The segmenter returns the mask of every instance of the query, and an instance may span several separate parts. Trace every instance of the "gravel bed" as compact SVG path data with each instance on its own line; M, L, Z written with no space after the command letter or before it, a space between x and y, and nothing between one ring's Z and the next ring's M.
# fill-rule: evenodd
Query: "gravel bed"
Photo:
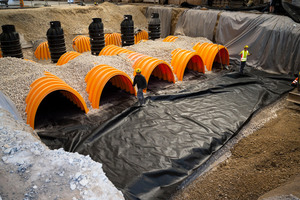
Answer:
M165 61L170 64L172 59L172 51L178 48L185 49L185 50L194 51L193 48L194 45L199 42L202 43L206 42L211 43L213 43L211 41L205 38L201 37L195 37L195 38L184 36L176 36L179 38L174 42L163 42L163 39L159 39L154 41L150 40L143 42L141 42L135 45L127 47L125 48L139 53L140 53L156 58L161 59Z
M104 64L114 67L126 73L133 80L133 74L132 61L128 59L126 54L122 54L114 56L92 56L90 52L86 52L65 64L61 66L57 66L54 64L41 64L21 59L8 57L0 59L0 69L1 73L0 86L0 90L12 100L24 120L26 120L26 111L25 113L26 105L25 100L30 90L30 84L40 77L44 76L44 72L47 71L55 75L64 81L70 86L80 93L86 103L89 110L92 109L88 98L88 94L86 91L86 86L85 77L90 70L97 65ZM202 37L194 38L183 36L178 36L179 38L174 42L162 42L162 39L154 41L146 41L126 48L140 53L164 60L170 64L172 58L171 53L175 48L180 48L193 51L193 46L198 42L212 42Z

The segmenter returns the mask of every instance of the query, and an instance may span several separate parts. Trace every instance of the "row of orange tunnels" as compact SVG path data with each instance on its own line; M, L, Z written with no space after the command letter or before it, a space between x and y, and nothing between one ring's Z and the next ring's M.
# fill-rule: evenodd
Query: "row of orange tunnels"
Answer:
M132 69L140 68L147 81L148 82L151 75L163 80L173 83L175 83L175 74L179 81L182 81L184 74L186 68L192 70L205 73L205 66L208 71L212 71L213 63L217 62L224 65L229 65L229 54L227 48L221 45L210 43L198 43L192 48L196 51L191 51L180 49L176 49L172 51L172 59L170 65L163 60L152 57L132 51L126 49L115 45L108 45L103 48L99 54L99 56L111 56L123 53L132 61ZM58 77L48 72L45 72L45 76L37 79L30 86L31 88L26 98L26 103L27 123L34 129L36 113L40 104L47 95L55 91L59 91L82 110L86 113L89 111L85 101L79 93L61 79ZM85 78L87 85L86 89L92 108L98 109L102 92L106 84L109 82L114 86L131 94L136 96L136 89L132 86L133 82L129 75L111 66L105 65L98 65L91 69L87 74ZM71 51L72 52L67 52L61 56L56 65L62 65L67 63L71 60L81 55L79 52ZM163 40L165 42L173 42L178 38L175 36L169 36ZM47 50L45 44L41 44L38 48L42 49ZM87 45L77 45L76 48L82 50L81 46L87 47Z

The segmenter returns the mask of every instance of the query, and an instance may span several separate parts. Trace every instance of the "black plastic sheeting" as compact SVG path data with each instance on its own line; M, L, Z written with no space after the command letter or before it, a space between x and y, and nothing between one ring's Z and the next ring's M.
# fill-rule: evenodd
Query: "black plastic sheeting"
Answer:
M215 152L219 149L232 137L239 131L257 110L273 102L293 88L289 85L294 78L283 75L272 75L252 69L248 74L241 75L236 72L232 72L202 84L191 85L186 90L174 95L157 96L149 97L144 107L131 107L100 126L90 136L76 144L71 149L85 155L90 155L92 159L102 163L106 174L116 187L122 191L126 199L167 199L174 193L177 187Z

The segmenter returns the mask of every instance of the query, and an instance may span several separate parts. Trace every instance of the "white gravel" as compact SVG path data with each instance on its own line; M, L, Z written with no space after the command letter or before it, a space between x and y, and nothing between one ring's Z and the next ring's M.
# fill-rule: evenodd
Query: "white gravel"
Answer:
M95 162L88 156L84 156L77 153L70 153L66 152L62 149L54 150L49 150L38 138L32 130L21 121L16 121L8 111L0 108L0 175L1 179L0 184L0 196L3 200L8 199L22 199L26 200L33 199L95 199L124 199L122 193L116 189L112 183L108 179L102 169L102 164Z
M141 42L138 44L131 46L125 48L139 53L140 53L156 58L161 59L165 61L170 64L172 59L172 55L171 52L176 49L179 48L191 51L195 51L193 50L193 46L198 42L203 43L205 42L212 43L211 41L205 38L201 37L195 37L195 38L184 36L176 36L179 38L174 42L163 42L162 43L163 39L159 39L154 41L150 40L149 40L145 42Z

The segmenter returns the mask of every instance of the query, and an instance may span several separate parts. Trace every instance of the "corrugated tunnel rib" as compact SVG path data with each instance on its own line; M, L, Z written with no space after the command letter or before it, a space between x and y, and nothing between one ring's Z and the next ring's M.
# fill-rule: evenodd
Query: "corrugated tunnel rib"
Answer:
M179 49L175 49L172 53L172 57L171 64L173 66L173 70L177 77L179 81L182 81L186 67L188 69L200 72L205 73L204 64L202 58L195 52L185 50L181 49L177 48Z
M105 34L105 44L106 46L111 45L122 46L122 42L121 35L120 33L112 33L110 34Z
M142 75L144 75L148 84L149 80L149 79L151 75L152 75L160 79L175 83L175 80L173 72L171 68L168 63L162 60L155 58L147 56L142 56L142 54L132 54L135 55L139 55L137 56L138 57L134 56L135 60L132 57L132 55L127 56L133 60L134 60L133 68L136 69L136 68L140 68L142 72Z
M135 33L134 39L134 43L136 44L140 42L142 40L148 40L148 32L144 30L139 31L136 35Z
M57 91L62 91L62 94L65 96L86 113L88 112L88 109L85 102L82 97L78 92L68 85L62 80L56 76L48 72L45 72L45 76L35 80L30 86L31 88L27 96L25 101L27 105L26 107L27 119L27 124L29 124L33 129L35 125L35 119L37 110L40 104L45 97L51 93Z
M174 75L172 69L169 65L169 64L162 60L144 55L119 47L113 45L109 45L102 49L102 50L99 55L106 55L110 56L115 55L122 53L130 54L128 56L129 60L130 59L134 62L132 67L135 69L137 68L141 68L142 72L142 73L145 77L148 84L150 76L152 75L160 79L175 83L175 80Z
M38 60L42 59L43 60L47 60L51 58L50 56L50 52L48 44L48 42L42 42L37 48L35 51L34 56L35 54L35 56Z
M132 94L136 95L136 91L132 85L133 83L131 79L126 73L115 68L107 65L99 65L90 70L85 78L86 83L87 81L87 86L86 91L87 91L89 95L89 99L91 103L93 108L99 108L101 95L103 90L105 86L108 82L111 82L113 86L115 86L131 94Z
M86 52L91 50L90 39L89 37L85 36L77 36L73 39L72 44L72 46L75 51L81 53Z
M179 38L176 36L168 36L162 41L165 42L173 42Z
M56 65L58 65L59 66L67 63L71 60L72 60L80 55L81 55L81 54L77 52L71 51L72 52L67 52L62 55L59 59Z
M203 44L197 43L193 48L201 57L203 60L206 67L208 71L211 71L213 67L213 63L215 62L226 65L229 65L229 54L227 48L222 45L215 44L211 43L201 43Z
M107 56L111 56L116 55L122 53L130 54L131 53L135 53L132 51L128 50L121 47L120 47L113 45L109 45L105 47L104 47L99 54L100 57L102 55Z

